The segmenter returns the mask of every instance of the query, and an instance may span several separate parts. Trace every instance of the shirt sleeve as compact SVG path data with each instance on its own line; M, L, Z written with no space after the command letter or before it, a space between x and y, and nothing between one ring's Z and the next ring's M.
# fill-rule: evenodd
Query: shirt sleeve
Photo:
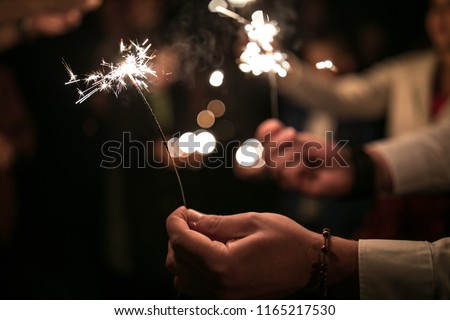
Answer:
M291 69L286 78L281 78L278 80L280 92L286 97L297 104L311 110L316 110L325 111L335 117L345 119L377 119L382 117L386 110L391 79L392 70L395 69L395 63L382 63L361 74L354 74L343 76L333 80L323 78L318 75L316 70L298 60L294 57L290 57Z
M361 299L450 299L450 238L445 238L433 243L414 241L380 240L359 240L359 267L360 293Z
M420 191L427 191L446 190L450 188L450 124L450 120L447 119L436 125L426 127L414 133L398 137L377 142L371 144L372 148L382 155L386 162L390 171L393 183L393 192L396 194L403 194Z

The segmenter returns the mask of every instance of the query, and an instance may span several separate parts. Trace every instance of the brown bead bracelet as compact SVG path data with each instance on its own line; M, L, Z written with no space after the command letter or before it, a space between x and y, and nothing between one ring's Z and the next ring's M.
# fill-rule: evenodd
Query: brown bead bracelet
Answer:
M328 266L326 262L326 257L328 253L330 250L330 246L331 230L327 228L323 229L322 234L324 238L324 243L321 248L322 256L322 261L320 267L320 271L319 286L320 294L322 298L327 298L328 294L327 285L327 270Z

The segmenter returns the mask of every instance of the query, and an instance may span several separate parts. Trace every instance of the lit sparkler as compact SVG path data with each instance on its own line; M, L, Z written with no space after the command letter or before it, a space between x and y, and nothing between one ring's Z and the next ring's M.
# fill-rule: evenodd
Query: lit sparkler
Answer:
M94 72L88 75L84 78L79 78L64 61L63 63L69 74L70 79L65 85L83 82L88 86L85 90L79 90L79 99L75 102L78 104L83 102L96 93L101 91L112 92L117 96L125 89L127 89L127 84L126 79L127 77L140 92L143 89L148 90L148 76L157 76L155 71L150 68L149 63L155 56L148 53L151 46L147 40L140 45L131 41L129 45L125 45L122 40L120 46L120 50L123 60L121 63L117 64L107 62L102 60L101 64L103 70Z
M240 57L240 62L239 66L240 70L246 73L251 73L256 76L267 72L269 79L269 83L271 90L271 109L272 117L278 118L278 90L276 74L281 77L286 77L291 65L287 61L287 54L274 50L273 44L275 37L279 34L279 29L275 21L270 21L265 16L263 12L259 10L253 13L251 22L244 27L249 39L249 42Z
M291 65L287 61L288 55L275 49L273 43L280 30L276 21L270 21L260 9L252 14L251 22L233 11L227 9L228 3L223 0L212 0L209 4L210 11L222 14L244 25L244 29L248 37L249 41L240 57L239 66L240 70L245 73L251 73L256 76L266 73L268 77L270 89L271 109L271 114L273 118L278 118L279 114L278 97L278 87L276 75L282 77L286 77ZM251 151L254 146L248 146L244 143L238 150L236 154L236 160L242 166L250 167L261 166L263 162L262 156L259 152L253 153L255 161L248 161L248 157L245 157L249 147Z
M273 44L275 37L279 34L279 29L275 21L268 21L263 12L259 10L253 13L251 22L244 27L249 39L249 42L240 57L240 63L239 67L243 72L248 73L250 72L257 76L263 73L272 73L277 74L281 77L286 77L290 67L289 63L287 61L287 55L274 49Z
M124 90L128 88L127 78L138 92L148 109L157 127L173 165L180 189L183 203L186 208L185 194L183 186L173 158L171 156L166 138L161 126L153 110L145 96L143 90L148 91L149 76L156 77L156 72L150 67L150 62L156 55L148 53L151 46L147 39L141 44L131 41L127 46L122 40L120 44L120 52L123 60L117 64L107 62L102 60L101 65L103 69L92 73L83 78L77 76L65 61L62 61L69 75L69 80L64 84L68 85L83 82L88 86L85 90L78 89L79 97L75 104L79 104L85 101L97 92L113 92L116 97Z
M269 21L260 9L252 14L252 20L249 21L233 11L227 9L228 3L223 0L212 0L209 4L210 11L220 13L229 17L244 25L249 41L245 49L240 58L240 66L241 71L248 73L252 72L256 76L271 72L277 74L281 77L286 77L290 67L287 61L287 54L274 50L273 43L275 38L279 33L279 29L276 21Z
M228 3L223 0L212 0L209 4L209 8L211 12L220 13L235 20L243 25L249 39L249 41L240 57L239 68L245 73L251 73L256 76L258 76L264 73L268 74L271 91L271 109L272 117L278 118L278 92L276 76L285 77L290 69L290 65L287 60L287 54L281 52L274 49L273 43L280 30L276 21L270 21L261 10L254 12L250 21L242 17L233 11L227 9Z

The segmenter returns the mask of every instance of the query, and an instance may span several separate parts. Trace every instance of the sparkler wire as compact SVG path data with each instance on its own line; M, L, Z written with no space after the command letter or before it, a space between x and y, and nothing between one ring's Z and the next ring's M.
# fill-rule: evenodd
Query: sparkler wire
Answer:
M270 88L271 109L271 117L274 118L279 118L279 114L278 93L278 85L276 75L274 72L269 72L268 75L269 82Z
M141 89L134 79L130 74L129 76L133 84L137 90L140 96L144 102L148 109L150 114L154 121L161 137L163 140L164 145L169 157L170 158L173 165L175 174L177 178L180 190L183 203L183 204L187 209L187 205L183 186L175 161L170 152L169 149L167 140L163 130L152 108Z

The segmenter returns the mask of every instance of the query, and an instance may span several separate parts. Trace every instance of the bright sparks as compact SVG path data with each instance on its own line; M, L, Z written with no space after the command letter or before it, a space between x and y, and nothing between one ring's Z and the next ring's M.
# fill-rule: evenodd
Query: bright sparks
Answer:
M96 93L104 91L109 92L113 92L117 97L122 91L127 89L127 79L140 90L149 88L147 83L149 75L157 77L156 73L149 64L155 55L147 53L151 46L146 39L142 44L132 41L128 44L120 43L120 51L123 61L118 64L110 63L103 60L101 61L102 70L91 73L84 78L79 78L71 69L68 64L63 61L69 75L69 80L66 85L82 82L88 87L84 90L78 89L79 99L75 102L78 104L83 102Z
M245 73L251 73L256 76L270 72L281 77L286 77L291 65L287 61L287 54L275 50L273 44L275 37L279 34L280 30L276 21L269 21L268 17L260 10L253 13L251 22L233 11L227 9L228 3L224 0L211 0L208 7L210 11L215 13L219 13L235 20L245 26L245 31L249 39L249 41L243 53L241 54L239 66L240 70ZM246 3L250 1L236 1Z
M268 21L263 12L260 10L253 13L251 22L244 27L249 39L249 42L240 57L240 61L239 68L246 73L252 73L256 76L270 72L277 74L281 77L286 77L290 67L289 63L287 61L287 54L274 50L273 44L275 37L279 34L279 29L275 21Z

